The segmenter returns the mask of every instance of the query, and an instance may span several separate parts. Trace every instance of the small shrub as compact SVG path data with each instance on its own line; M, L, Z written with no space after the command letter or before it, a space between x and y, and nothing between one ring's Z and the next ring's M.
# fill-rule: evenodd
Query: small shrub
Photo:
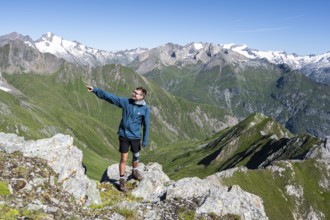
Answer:
M23 166L19 166L15 168L14 168L12 172L14 175L15 176L19 178L26 178L24 179L28 178L29 174L29 172L27 168Z
M0 195L10 195L10 192L7 184L0 181Z
M45 213L41 210L30 210L26 208L22 210L21 211L21 216L23 216L28 219L43 219L48 215Z
M134 217L134 210L133 210L126 208L122 208L116 207L112 210L115 212L123 216L127 219L134 219L135 215Z
M220 216L212 212L210 214L209 212L209 217L213 220L241 220L240 216L239 215L231 214L227 214L223 216Z
M188 210L180 209L178 215L179 215L179 219L186 220L194 220L196 216L195 217L195 212L190 210L186 211Z
M1 215L0 220L16 220L19 215L19 211L15 209L10 208L6 206L0 206L0 211Z

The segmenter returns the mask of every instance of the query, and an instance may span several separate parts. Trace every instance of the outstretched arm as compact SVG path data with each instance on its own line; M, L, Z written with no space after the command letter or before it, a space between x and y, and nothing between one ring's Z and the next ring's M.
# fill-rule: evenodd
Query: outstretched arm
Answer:
M121 98L117 96L107 92L95 87L90 86L86 86L88 92L92 92L97 96L100 98L105 100L112 104L113 104L121 108L122 108L122 100Z

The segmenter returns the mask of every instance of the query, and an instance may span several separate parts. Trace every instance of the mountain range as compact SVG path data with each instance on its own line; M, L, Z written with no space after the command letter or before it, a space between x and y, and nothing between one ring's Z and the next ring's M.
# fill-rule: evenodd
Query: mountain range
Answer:
M42 37L35 41L28 36L23 36L14 32L0 37L0 46L5 44L9 40L13 40L18 39L30 46L37 49L43 53L50 53L65 60L82 65L98 66L113 63L127 65L134 61L136 57L152 50L157 50L165 55L162 60L164 65L170 65L176 62L184 62L188 64L198 60L207 63L209 59L220 51L234 51L241 55L247 59L264 59L274 64L279 65L284 64L294 70L299 70L307 76L319 82L329 84L330 82L330 52L318 55L313 54L305 56L300 56L296 54L289 54L284 51L262 51L250 48L246 45L205 43L199 42L190 43L183 46L169 43L165 45L150 49L142 48L138 48L129 50L115 51L108 51L92 48L78 42L66 40L50 32L46 33ZM170 55L170 57L176 59L165 59L166 55ZM137 71L143 75L143 71ZM207 53L207 56L202 55Z

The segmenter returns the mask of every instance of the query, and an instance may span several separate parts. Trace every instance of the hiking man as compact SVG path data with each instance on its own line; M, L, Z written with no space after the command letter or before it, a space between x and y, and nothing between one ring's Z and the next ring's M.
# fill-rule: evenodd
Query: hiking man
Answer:
M141 129L143 125L142 147L146 147L148 142L149 126L150 116L150 112L149 108L144 99L147 92L143 87L137 87L132 93L131 98L119 97L95 87L90 86L86 86L88 92L92 92L101 99L103 99L108 102L122 108L122 118L119 127L118 131L119 141L119 150L121 154L121 157L119 165L119 172L120 176L119 183L119 190L123 191L123 192L127 191L125 184L126 181L124 176L126 167L126 163L128 158L129 147L133 155L132 164L133 169L132 174L133 178L140 181L142 177L138 171L138 166L141 147Z

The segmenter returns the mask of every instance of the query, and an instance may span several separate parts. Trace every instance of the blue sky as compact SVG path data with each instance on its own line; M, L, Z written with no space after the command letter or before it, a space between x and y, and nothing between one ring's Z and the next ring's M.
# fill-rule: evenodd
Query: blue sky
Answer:
M183 45L193 42L207 42L219 44L233 43L238 44L245 44L254 49L284 51L300 55L319 54L330 51L330 0L272 0L138 0L5 0L1 2L0 25L0 36L13 32L17 32L24 35L28 35L34 40L38 40L45 32L51 32L67 40L74 40L91 47L109 51L129 49L140 47L153 48L170 42Z

